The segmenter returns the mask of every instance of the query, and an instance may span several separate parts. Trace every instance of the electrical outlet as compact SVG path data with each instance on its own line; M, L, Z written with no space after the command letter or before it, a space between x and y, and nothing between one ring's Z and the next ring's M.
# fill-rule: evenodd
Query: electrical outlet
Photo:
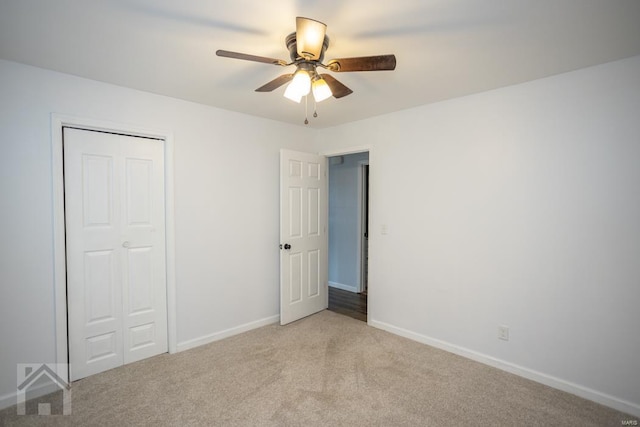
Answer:
M509 329L508 327L503 325L499 325L498 328L498 338L505 341L509 341Z

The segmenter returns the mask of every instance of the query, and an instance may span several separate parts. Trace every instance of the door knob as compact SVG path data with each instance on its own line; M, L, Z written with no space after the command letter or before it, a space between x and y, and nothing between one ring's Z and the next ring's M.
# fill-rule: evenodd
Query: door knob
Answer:
M122 243L122 245L124 248L128 248L130 246L130 242L128 241L126 241Z
M285 244L284 245L284 249L287 250L291 249L291 245L287 243Z

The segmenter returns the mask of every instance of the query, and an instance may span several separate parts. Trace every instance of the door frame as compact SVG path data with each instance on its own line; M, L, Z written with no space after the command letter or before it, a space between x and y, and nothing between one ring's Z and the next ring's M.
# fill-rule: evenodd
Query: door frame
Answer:
M319 154L325 156L326 158L366 152L369 152L369 160L366 162L371 166L374 151L372 147L368 145L357 146L340 149L319 152ZM370 303L374 300L372 296L376 293L372 291L370 270L367 261L367 269L369 274L367 300L367 324L370 324L372 318L374 318L372 314L374 305ZM358 239L358 248L360 257L358 261L358 267L360 278L362 277L362 239ZM357 224L358 229L361 230L363 225L360 223L362 219L362 213L359 211L358 219L359 224ZM370 208L368 209L370 230L371 228L371 216L372 212ZM362 186L358 185L358 194L360 197L360 193L362 190ZM371 195L371 186L370 184L369 193L369 198ZM359 210L361 209L361 198L359 202ZM359 177L361 177L361 171L359 171ZM328 221L328 225L330 228L330 224ZM329 231L327 229L327 237ZM369 233L369 237L371 237L371 233ZM369 176L369 183L371 180Z
M52 113L51 118L52 168L54 271L55 338L56 365L61 369L69 364L67 316L66 249L65 239L64 190L63 127L73 127L86 130L107 132L158 139L163 143L164 148L165 212L166 277L167 295L167 319L168 349L169 353L177 352L176 296L175 277L175 237L174 214L174 186L173 156L174 150L173 135L170 131L138 127L133 125ZM69 369L56 373L69 383Z
M364 292L365 285L364 287L365 278L368 265L365 259L365 254L364 247L368 239L365 236L365 225L367 221L368 209L368 197L366 189L368 178L366 172L366 166L369 166L369 160L362 160L357 162L358 166L358 217L356 226L360 234L360 237L357 248L359 261L358 270L359 284L358 289L359 293Z

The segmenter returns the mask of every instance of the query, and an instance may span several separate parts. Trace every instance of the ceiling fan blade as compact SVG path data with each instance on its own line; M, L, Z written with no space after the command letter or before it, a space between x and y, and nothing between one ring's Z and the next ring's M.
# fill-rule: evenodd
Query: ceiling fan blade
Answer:
M396 60L395 55L392 54L388 55L381 55L365 57L344 58L334 59L328 62L327 67L330 71L339 72L366 71L395 70L396 65Z
M288 82L293 79L293 74L284 74L267 83L254 91L258 92L270 92Z
M287 64L285 61L277 59L246 54L242 53L235 52L223 50L217 50L216 55L218 56L236 59L240 59L250 61L265 63L275 65L286 66Z
M335 98L340 98L348 95L354 92L329 74L319 74L324 79L331 90L332 94Z
M326 24L312 19L301 17L296 17L296 34L297 54L301 57L313 60L321 59L322 51L326 30Z

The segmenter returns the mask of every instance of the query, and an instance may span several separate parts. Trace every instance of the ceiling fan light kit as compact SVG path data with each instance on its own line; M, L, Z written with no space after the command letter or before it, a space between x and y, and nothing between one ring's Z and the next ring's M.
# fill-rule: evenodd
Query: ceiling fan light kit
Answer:
M284 94L285 97L295 102L300 103L302 97L307 95L310 91L311 87L311 79L308 72L305 70L297 70L291 82L287 87Z
M222 50L215 52L218 56L264 63L280 66L296 65L296 71L292 74L284 74L255 90L259 92L270 92L289 82L284 94L286 98L298 103L311 92L315 102L320 102L332 96L338 99L354 92L329 74L318 74L317 67L333 72L374 71L394 70L396 66L396 59L394 55L380 55L376 56L335 59L330 60L327 64L323 64L324 55L329 45L329 39L326 35L326 24L309 18L296 17L296 32L289 34L284 40L290 55L291 63L282 60ZM306 116L305 124L309 123Z
M314 98L316 102L320 102L327 99L333 95L331 90L329 86L326 81L316 74L316 76L312 83L312 90Z

